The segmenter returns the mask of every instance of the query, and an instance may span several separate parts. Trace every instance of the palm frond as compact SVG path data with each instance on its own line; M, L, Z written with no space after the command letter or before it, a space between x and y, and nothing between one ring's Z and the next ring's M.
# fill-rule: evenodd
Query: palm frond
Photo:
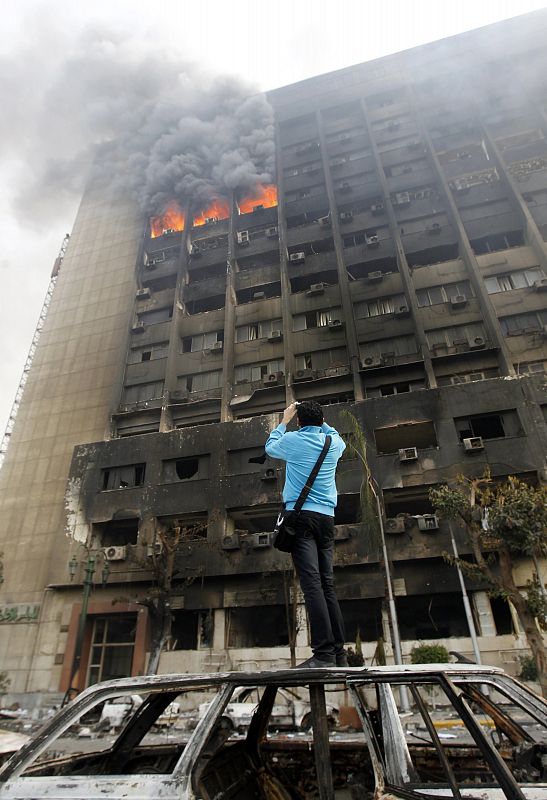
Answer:
M367 459L367 442L362 428L358 419L349 410L343 410L340 415L345 424L348 435L345 443L357 457L360 463L362 472L362 480L360 490L360 521L363 527L367 540L372 548L378 548L381 542L378 516L377 497L378 493L375 484Z

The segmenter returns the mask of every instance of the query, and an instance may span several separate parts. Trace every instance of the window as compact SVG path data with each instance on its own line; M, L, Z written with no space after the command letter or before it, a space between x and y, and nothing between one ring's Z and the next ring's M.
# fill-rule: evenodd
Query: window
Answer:
M437 447L438 445L434 424L430 421L415 423L409 422L382 428L374 429L374 435L378 454L397 453L399 449L414 447L420 449Z
M545 277L543 271L540 267L535 267L524 270L521 270L501 275L488 277L484 279L485 286L489 294L510 291L514 289L526 288L533 286L535 282L540 280Z
M208 455L198 456L187 457L167 460L163 462L163 480L167 482L174 482L194 479L198 480L207 477L208 473L209 459Z
M524 245L524 239L522 230L517 230L499 234L493 234L489 236L476 239L470 241L471 247L476 255L486 254Z
M217 331L213 332L210 332L198 334L190 337L185 337L182 341L182 353L197 352L211 349L218 342L223 340L223 331Z
M222 370L214 370L187 376L187 387L189 391L194 392L218 388L222 386Z
M146 324L147 325L159 323L170 320L173 312L172 306L162 308L144 312L138 314L138 321Z
M295 315L293 318L293 331L297 332L313 328L328 326L329 322L336 320L341 320L342 310L339 306L329 310L310 311L302 314Z
M267 362L236 366L234 372L234 378L236 384L259 381L268 375L279 372L284 373L284 359L274 359Z
M117 614L103 617L95 617L93 621L93 627L91 653L88 671L87 685L90 686L101 681L109 680L131 676L137 617L136 613L125 615Z
M454 420L460 441L466 438L481 437L484 439L493 439L522 435L522 429L518 415L514 409L509 411L488 413L456 418Z
M379 298L355 303L355 315L357 319L379 316L393 313L403 307L408 307L404 293L390 297Z
M164 381L156 381L130 386L125 386L123 394L123 403L128 404L147 401L162 398L164 389Z
M470 344L478 345L477 340L486 341L485 329L481 323L472 323L467 325L456 326L427 331L425 333L430 348L449 347L461 345L467 348Z
M128 364L134 364L157 359L166 358L168 354L168 342L166 341L155 344L150 344L143 347L131 348L128 359Z
M415 354L419 351L413 335L403 336L360 343L361 359L370 356L392 358L396 356L401 356Z
M313 369L324 369L335 366L343 366L348 364L348 355L345 347L317 351L312 353L296 355L295 362L297 370L312 368Z
M424 379L416 380L393 384L387 384L376 387L368 387L366 390L366 394L367 398L378 397L385 397L408 392L415 391L426 388L426 383Z
M101 488L103 491L134 487L143 485L145 474L145 463L139 463L139 464L111 467L102 470Z
M416 290L416 294L419 308L438 304L448 302L453 298L457 296L462 296L468 299L474 296L469 282L464 280L457 283L430 287Z
M285 646L288 644L287 613L284 605L269 606L261 605L258 614L256 607L243 607L231 608L227 610L227 626L228 640L227 647L232 648L267 647Z
M531 312L503 317L500 318L500 325L504 335L516 335L529 332L536 332L541 331L544 326L547 325L547 310L543 311Z
M282 319L275 319L258 322L236 327L236 335L235 340L237 343L257 340L271 336L273 331L282 331L283 327Z

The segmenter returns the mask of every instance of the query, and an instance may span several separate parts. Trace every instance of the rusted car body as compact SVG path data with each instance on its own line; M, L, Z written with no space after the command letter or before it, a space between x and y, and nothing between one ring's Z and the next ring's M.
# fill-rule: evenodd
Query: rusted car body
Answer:
M0 799L5 800L64 800L110 798L176 800L378 800L441 798L468 800L547 800L547 704L523 685L494 668L454 664L353 669L287 670L273 672L202 675L165 675L111 681L86 690L16 754L0 771ZM87 751L61 755L57 743L97 706L120 696L141 694L144 700L115 739L98 739L87 744ZM267 732L279 689L309 691L312 725L310 734L272 735ZM231 735L220 722L235 690L243 686L260 688L260 699L244 737ZM178 732L176 724L154 735L154 723L173 702L187 710L189 699L198 704L213 693L215 697L193 731ZM356 722L353 731L329 731L327 710L329 697L353 709ZM396 702L402 690L412 705L412 716L400 715Z

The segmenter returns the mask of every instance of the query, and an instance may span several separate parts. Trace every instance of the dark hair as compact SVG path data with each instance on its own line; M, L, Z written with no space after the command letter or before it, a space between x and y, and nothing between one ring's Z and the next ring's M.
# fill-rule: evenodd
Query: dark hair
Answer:
M310 425L317 426L322 426L324 419L322 409L318 402L311 400L298 402L296 409L297 417L301 427Z

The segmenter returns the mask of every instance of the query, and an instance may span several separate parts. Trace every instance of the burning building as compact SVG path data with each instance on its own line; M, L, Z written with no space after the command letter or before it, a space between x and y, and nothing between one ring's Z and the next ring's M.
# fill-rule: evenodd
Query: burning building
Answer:
M194 201L191 194L157 210L152 221L127 196L116 199L92 186L86 191L53 296L2 472L2 546L5 562L0 611L0 667L10 674L13 692L56 691L145 670L154 622L150 588L177 531L170 602L173 629L158 668L194 671L265 667L288 662L287 602L298 604L296 650L306 655L307 633L298 596L291 591L288 559L272 549L270 538L283 482L279 464L264 458L264 442L283 408L294 399L316 398L324 404L328 421L347 431L341 411L349 407L365 429L372 471L381 489L392 581L404 654L418 641L437 640L474 657L458 574L442 557L454 541L465 554L463 531L435 517L428 496L429 487L489 467L495 476L515 474L537 481L546 479L545 369L547 362L547 97L543 80L547 14L540 12L273 91L267 96L275 112L277 182ZM336 520L336 581L351 644L359 635L368 662L382 637L390 654L392 636L385 600L386 567L359 524L361 469L349 450L339 466ZM509 604L489 597L480 581L466 582L483 661L515 668L526 644ZM93 583L80 643L77 636L83 598ZM526 564L517 580L525 585Z

